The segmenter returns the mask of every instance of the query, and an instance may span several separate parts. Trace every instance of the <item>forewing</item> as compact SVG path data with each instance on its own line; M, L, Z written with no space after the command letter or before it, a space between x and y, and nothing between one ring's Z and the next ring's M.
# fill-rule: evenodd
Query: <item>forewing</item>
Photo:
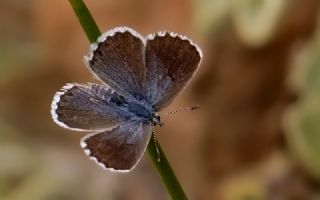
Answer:
M154 108L157 111L170 103L192 77L201 61L202 53L199 47L186 37L177 35L173 33L159 33L147 36L146 47L146 99Z
M105 85L97 84L89 84L85 85L77 84L68 84L55 94L51 107L51 112L53 120L59 125L65 128L82 131L91 130L99 130L113 127L124 121L130 120L133 116L126 110L127 103L124 98L111 88Z
M91 45L91 52L89 56L85 58L88 66L97 77L117 91L123 94L129 94L139 100L142 99L143 93L142 89L145 75L145 67L144 52L145 48L144 39L141 35L132 29L127 27L117 27L105 33L99 37L98 42Z
M134 168L142 156L145 151L151 135L151 127L149 124L145 124L141 122L130 122L121 125L111 130L90 134L84 137L81 141L81 146L84 150L87 155L98 164L105 169L108 169L112 171L120 171L124 172L129 171Z

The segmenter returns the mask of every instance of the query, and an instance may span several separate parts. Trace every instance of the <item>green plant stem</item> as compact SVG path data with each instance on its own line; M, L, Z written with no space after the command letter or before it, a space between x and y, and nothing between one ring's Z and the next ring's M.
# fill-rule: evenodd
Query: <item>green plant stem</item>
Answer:
M158 141L155 143L153 139L154 135L152 135L147 148L149 156L153 162L156 168L172 199L177 200L186 200L188 199L176 176L167 159ZM158 154L157 149L158 147L159 152L159 156ZM160 161L158 161L158 157L159 157Z
M153 139L153 134L147 148L149 155L159 174L170 195L173 200L187 200L187 197L184 192L177 178L166 157L159 143L158 142L156 147L156 145ZM76 14L85 33L91 43L96 41L101 34L101 32L98 27L91 14L85 4L82 0L69 0L75 13ZM157 147L160 152L158 156ZM160 155L160 161L157 160Z
M85 33L90 42L91 43L95 42L97 39L101 34L101 32L98 27L96 23L88 9L84 2L81 0L69 0L70 3Z

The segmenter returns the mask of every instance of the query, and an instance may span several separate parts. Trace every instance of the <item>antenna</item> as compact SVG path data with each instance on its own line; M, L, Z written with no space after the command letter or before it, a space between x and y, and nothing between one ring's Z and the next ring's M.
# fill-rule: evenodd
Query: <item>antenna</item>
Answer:
M155 147L156 152L157 154L157 158L158 156L157 161L159 162L161 161L160 156L161 156L160 153L158 146L157 137L156 139L155 132L155 126L151 124L152 128L152 135L153 139L152 137ZM168 114L166 115L178 113L184 111L190 111L195 110L200 108L199 104L194 106L185 108L181 108L177 110L166 113ZM160 123L158 124L160 127L164 125L163 123Z
M169 115L177 113L184 111L190 111L195 110L200 108L200 105L196 105L194 106L185 108L181 108L177 110L168 112L167 115Z

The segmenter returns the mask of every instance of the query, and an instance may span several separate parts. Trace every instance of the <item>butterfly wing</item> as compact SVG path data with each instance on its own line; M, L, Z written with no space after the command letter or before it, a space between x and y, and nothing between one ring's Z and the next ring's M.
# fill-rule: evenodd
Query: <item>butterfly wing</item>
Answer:
M142 90L144 82L145 72L145 67L144 52L145 48L144 39L141 35L132 29L127 27L117 27L105 33L99 37L98 42L91 45L91 52L89 56L85 58L88 66L95 75L101 80L117 91L126 96L128 94L141 101L143 92Z
M105 169L108 169L112 171L120 171L124 172L129 171L135 167L138 162L141 158L146 149L149 140L151 135L151 126L138 121L133 121L121 124L113 129L87 135L81 141L81 145L87 155L98 164Z
M132 119L135 116L127 111L127 103L124 98L111 88L105 85L97 84L89 84L85 85L77 84L68 84L55 94L51 107L51 112L53 120L59 125L65 128L82 131L83 130L99 130L113 127L124 121Z
M88 66L97 77L121 94L133 96L138 100L146 100L157 111L169 104L182 89L191 78L198 66L201 60L201 50L187 38L173 33L160 33L150 35L145 39L138 33L132 29L127 27L117 27L105 33L99 37L98 42L93 44L90 55L86 58Z
M145 91L147 101L152 105L156 111L168 105L183 88L193 75L200 64L202 53L199 47L186 37L177 35L173 33L159 33L150 35L147 37L146 46L146 92Z

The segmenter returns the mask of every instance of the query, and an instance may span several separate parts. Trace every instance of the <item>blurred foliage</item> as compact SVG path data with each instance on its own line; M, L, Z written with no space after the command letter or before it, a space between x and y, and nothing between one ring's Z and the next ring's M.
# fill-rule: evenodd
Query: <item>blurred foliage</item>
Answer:
M0 41L1 44L0 49L0 84L4 84L8 81L13 77L18 77L26 73L30 68L30 66L34 70L40 70L39 65L36 64L41 56L41 52L39 48L32 42L26 42L22 41L15 43L5 44Z
M318 26L318 30L313 38L308 45L301 50L295 60L294 67L289 78L289 84L299 95L299 101L289 107L286 114L285 119L286 136L291 148L302 163L319 181L320 179L320 104L320 30Z
M39 45L36 41L33 34L31 21L29 20L33 17L29 14L31 7L32 3L29 1L22 1L15 0L11 1L5 1L1 3L0 14L0 25L1 23L0 32L1 35L0 40L0 84L4 84L11 79L25 74L27 70L39 70L37 62L39 62L43 56L43 52Z
M277 29L279 25L280 18L283 17L284 11L289 3L289 1L287 0L232 0L232 19L234 23L236 29L243 42L250 46L256 47L258 46L262 46L268 43L274 34Z
M207 171L208 179L212 181L212 188L217 187L211 194L217 199L317 199L319 195L319 180L315 180L320 171L319 158L320 143L319 130L320 110L319 91L320 81L318 35L319 1L311 0L304 1L300 0L291 1L255 0L206 1L193 1L199 3L195 8L195 26L208 38L207 61L208 71L199 82L195 90L195 96L200 96L208 111L204 116L206 127L204 141L205 150L204 161ZM281 154L280 159L287 164L270 164L270 154ZM264 177L264 171L259 168L260 161L270 170ZM294 71L294 76L289 85L287 76ZM292 155L297 155L299 159L294 159ZM216 8L210 11L211 5ZM286 122L284 127L282 121Z
M274 34L278 27L280 19L283 15L284 11L289 3L287 0L227 0L223 1L219 0L202 0L194 2L195 6L194 19L197 28L202 32L206 32L211 31L219 27L229 16L237 32L242 41L249 46L258 47L267 44Z

